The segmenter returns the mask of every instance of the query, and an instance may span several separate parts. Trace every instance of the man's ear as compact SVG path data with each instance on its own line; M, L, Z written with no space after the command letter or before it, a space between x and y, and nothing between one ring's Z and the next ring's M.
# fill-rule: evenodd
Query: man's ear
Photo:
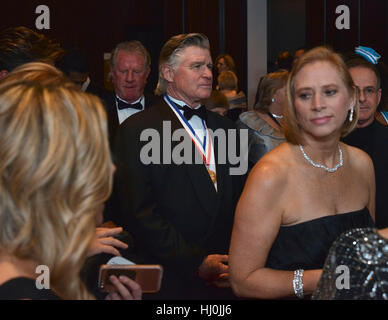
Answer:
M6 70L0 70L0 79L1 79L7 76L9 72Z
M174 71L172 67L167 65L164 65L162 68L162 74L164 79L169 82L173 82L174 78Z

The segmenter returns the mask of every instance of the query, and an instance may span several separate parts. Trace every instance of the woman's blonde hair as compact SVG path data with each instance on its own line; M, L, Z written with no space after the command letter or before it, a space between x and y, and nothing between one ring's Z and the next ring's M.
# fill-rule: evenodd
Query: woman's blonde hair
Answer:
M27 80L31 81L36 82L42 85L61 86L71 87L75 87L73 83L59 70L53 66L46 63L40 62L30 62L32 63L27 63L15 68L12 72L8 73L4 80L8 83L15 82L19 82L22 80Z
M305 53L297 62L292 69L287 82L287 103L284 111L285 119L284 131L287 141L293 144L302 144L303 140L301 136L301 129L296 114L294 102L295 100L295 89L294 84L296 76L302 68L311 63L319 61L325 61L330 63L335 67L347 89L350 97L352 96L356 97L356 89L353 81L344 61L341 56L330 49L326 47L317 47ZM353 120L349 122L349 115L343 125L341 133L342 138L351 132L357 125L359 110L359 106L358 99L355 99L356 102L354 106Z
M99 99L95 96L84 93L51 74L53 82L46 83L28 80L17 81L13 78L6 77L0 84L0 248L6 253L21 259L29 259L39 264L48 266L50 271L50 286L62 299L85 299L92 298L80 278L80 271L85 260L87 251L95 232L95 214L111 194L112 168L107 137L106 115ZM40 76L44 78L44 73L49 76L51 71L41 71Z

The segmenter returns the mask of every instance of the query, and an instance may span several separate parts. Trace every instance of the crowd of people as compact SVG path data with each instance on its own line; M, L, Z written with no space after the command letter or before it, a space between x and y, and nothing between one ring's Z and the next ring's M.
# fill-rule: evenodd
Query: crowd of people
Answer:
M342 55L327 47L301 48L292 55L286 52L279 54L275 70L260 78L254 104L249 109L245 93L239 87L234 60L229 54L221 54L212 62L209 39L199 32L172 36L162 47L158 63L159 80L153 93L145 89L152 65L150 55L142 43L136 40L119 43L112 49L110 65L113 92L97 88L90 77L90 66L80 50L65 51L55 41L24 27L4 29L0 34L0 246L0 299L151 299L201 299L387 299L388 217L384 204L384 195L387 191L388 127L384 120L386 75L379 63L379 56L372 48L358 47L353 55ZM120 256L129 263L162 265L163 275L160 290L146 294L135 280L121 274L109 276L114 289L104 293L97 287L99 267ZM38 289L36 285L36 267L44 265L50 269L50 289ZM338 288L337 267L346 265L350 271L349 286Z

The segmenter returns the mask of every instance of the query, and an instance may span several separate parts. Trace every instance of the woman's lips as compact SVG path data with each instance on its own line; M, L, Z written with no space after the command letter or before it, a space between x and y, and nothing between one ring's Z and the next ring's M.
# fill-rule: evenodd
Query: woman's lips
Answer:
M313 122L315 124L319 125L328 123L331 119L333 117L329 116L324 116L322 117L318 117L311 120L311 122Z

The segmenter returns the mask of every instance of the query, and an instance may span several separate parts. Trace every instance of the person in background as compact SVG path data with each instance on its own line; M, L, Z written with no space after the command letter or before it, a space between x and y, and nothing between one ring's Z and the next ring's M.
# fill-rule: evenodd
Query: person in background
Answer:
M0 81L0 129L2 133L0 171L2 178L1 188L0 229L0 299L89 299L94 298L86 289L80 277L80 271L87 256L100 252L104 241L112 241L111 244L117 245L117 241L103 238L101 243L94 243L101 234L96 236L96 224L100 221L104 202L110 194L113 169L110 157L106 131L106 116L98 97L82 93L55 68L45 63L28 63L17 68ZM106 299L141 299L141 290L138 284L126 277L119 279L115 277L111 279L117 290L108 295ZM36 268L40 265L48 266L50 274L50 290L38 290L35 284Z
M230 55L225 53L226 54L221 54L217 56L215 60L215 64L218 75L222 72L225 71L231 71L235 73L236 73L236 69L234 60Z
M56 41L50 39L43 35L24 27L13 27L3 30L0 34L0 79L7 78L7 81L17 81L21 79L25 79L43 84L60 85L68 85L69 83L64 84L63 75L58 69L49 67L59 63L62 59L64 55L64 51ZM112 228L104 228L100 226L103 221L103 217L101 214L96 220L97 229L96 230L96 236L90 247L89 254L89 258L100 253L118 255L119 253L115 246L124 250L127 245L113 238L122 232L122 227ZM18 72L11 72L16 69Z
M267 74L261 80L257 90L256 99L254 110L245 112L240 115L236 125L242 129L248 129L249 141L249 168L252 169L253 167L262 156L286 140L282 131L283 115L283 110L286 94L286 86L289 72L285 70Z
M119 126L129 117L149 107L155 100L155 96L144 91L151 68L151 58L148 51L141 42L134 40L120 43L112 50L110 64L110 70L114 87L114 91L103 98L108 117L108 121L109 139L112 153L114 150L114 146L116 134Z
M295 52L294 54L293 65L297 63L300 57L307 51L305 47L299 47Z
M287 81L287 104L285 110L285 136L287 141L263 156L251 171L236 209L229 256L230 280L235 293L242 297L270 299L287 298L306 298L315 291L330 247L340 234L353 228L372 227L375 208L375 188L373 163L365 152L340 142L340 137L346 135L356 127L359 109L355 86L344 62L339 55L324 47L317 47L304 54L293 68Z
M207 99L206 99L202 102L206 108L207 110L218 113L222 116L226 116L227 113L229 108L229 104L228 100L224 94L217 90L212 90L211 96Z
M227 115L227 117L236 122L239 116L239 115L247 109L247 103L245 93L242 91L238 91L238 79L234 72L230 71L224 71L220 73L217 79L219 91L224 94L227 98L229 103L229 109Z
M292 67L294 59L292 55L289 51L283 51L278 54L275 64L276 70L274 71L281 69L286 69L284 70L290 71Z
M59 43L50 39L45 36L27 28L23 26L7 28L0 32L0 79L4 78L7 74L17 67L25 63L32 62L43 62L54 65L62 58L64 52Z
M378 229L388 227L388 214L387 210L386 197L388 190L388 172L387 168L388 158L388 127L381 124L375 117L376 111L380 103L382 94L380 76L375 64L359 55L355 58L351 58L346 61L347 66L357 89L359 103L360 105L360 115L358 121L356 130L343 139L344 142L350 145L361 149L367 153L372 159L376 177L376 226Z
M67 51L62 59L58 63L58 68L73 82L79 87L82 91L94 94L102 98L103 98L106 93L103 89L98 88L91 80L90 71L90 66L86 56L83 51L77 48L75 48Z

